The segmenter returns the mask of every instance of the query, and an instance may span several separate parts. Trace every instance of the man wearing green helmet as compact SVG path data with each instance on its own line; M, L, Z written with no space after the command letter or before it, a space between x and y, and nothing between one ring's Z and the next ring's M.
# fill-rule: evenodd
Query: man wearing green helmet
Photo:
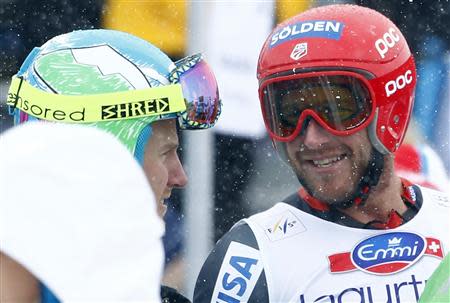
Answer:
M111 133L123 143L143 168L156 198L160 215L164 214L164 200L170 197L173 187L183 187L187 182L187 178L177 154L178 143L177 126L182 129L204 129L212 127L220 116L221 106L217 85L214 75L200 54L193 55L174 63L161 51L150 43L126 33L110 30L82 30L54 37L42 46L31 51L18 72L12 79L7 100L15 124L38 120L53 122L85 124Z
M125 33L111 30L88 30L73 32L55 37L39 48L35 48L28 56L17 74L13 78L6 103L13 109L15 124L33 120L44 120L71 123L82 123L103 129L115 135L130 151L143 166L158 200L167 198L169 191L158 189L155 174L149 175L155 163L150 163L152 158L145 160L150 154L145 151L146 144L155 132L162 130L169 133L160 136L165 138L169 137L173 144L178 145L176 134L176 118L181 129L204 129L213 126L220 113L220 101L214 75L200 55L191 56L174 63L160 50L146 41ZM187 181L179 163L172 167L177 176L172 186L183 186Z

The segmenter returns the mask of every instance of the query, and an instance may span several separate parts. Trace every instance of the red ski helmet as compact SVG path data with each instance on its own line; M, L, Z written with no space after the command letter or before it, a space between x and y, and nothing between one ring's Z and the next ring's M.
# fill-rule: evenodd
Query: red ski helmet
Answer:
M304 126L306 119L313 119L323 127L335 135L349 135L367 127L372 145L383 154L394 152L400 145L403 139L410 119L414 98L416 79L416 72L414 60L406 41L399 29L386 17L371 9L354 5L343 4L317 7L300 14L278 25L272 32L264 44L259 57L257 75L259 82L259 97L266 127L273 141L289 142L296 137Z

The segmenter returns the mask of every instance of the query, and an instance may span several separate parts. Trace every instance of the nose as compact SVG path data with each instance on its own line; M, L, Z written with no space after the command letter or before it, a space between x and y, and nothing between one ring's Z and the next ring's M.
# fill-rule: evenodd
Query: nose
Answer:
M181 163L178 157L179 156L177 156L174 162L175 162L170 172L169 179L169 185L172 187L182 188L183 187L187 184L188 180L187 176Z
M308 124L303 127L307 127L306 128L303 132L303 143L308 149L312 149L313 150L319 148L328 142L329 142L330 138L330 133L329 133L313 119L311 119Z

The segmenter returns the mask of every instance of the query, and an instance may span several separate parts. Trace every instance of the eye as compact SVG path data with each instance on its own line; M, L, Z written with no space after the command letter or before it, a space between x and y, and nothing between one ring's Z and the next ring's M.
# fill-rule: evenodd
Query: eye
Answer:
M173 149L166 149L162 151L161 154L162 155L168 155L173 152Z
M173 155L178 155L178 145L174 146L167 146L164 150L163 148L160 154L160 155L164 157L169 157Z

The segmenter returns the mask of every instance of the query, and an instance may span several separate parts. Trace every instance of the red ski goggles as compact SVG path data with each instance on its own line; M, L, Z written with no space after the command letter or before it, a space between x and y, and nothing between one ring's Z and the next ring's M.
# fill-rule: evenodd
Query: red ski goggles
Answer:
M260 87L259 94L263 115L267 130L272 138L279 141L288 142L294 140L305 128L311 117L325 129L335 135L350 135L367 126L373 118L375 112L374 93L367 79L358 73L343 71L325 71L312 73L296 74L269 79L263 82Z

